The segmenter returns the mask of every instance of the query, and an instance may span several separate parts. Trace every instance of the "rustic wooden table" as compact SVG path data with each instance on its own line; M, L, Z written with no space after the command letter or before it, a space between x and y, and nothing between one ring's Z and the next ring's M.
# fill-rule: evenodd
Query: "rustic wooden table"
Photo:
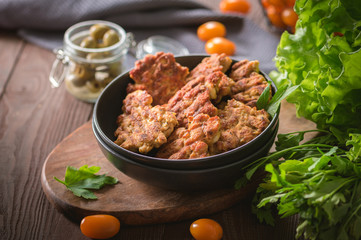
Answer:
M1 30L0 35L0 162L0 239L45 239L49 240L78 239L87 239L80 231L78 222L67 218L53 207L43 192L40 181L42 167L46 158L55 146L76 129L91 120L93 105L78 100L66 92L64 86L57 89L51 88L48 79L49 73L55 57L52 52L26 42L17 37L15 33ZM246 240L263 239L294 239L295 231L298 222L296 217L278 220L275 227L260 224L252 213L250 199L245 199L234 206L219 213L203 216L214 219L222 225L224 230L224 239L242 239ZM142 226L122 226L120 232L114 239L168 239L192 239L188 229L194 218L185 221L162 224ZM252 12L247 16L255 21L263 28L267 28L258 1L252 1ZM296 119L293 113L288 112L293 108L289 105L287 116L283 113L283 117L293 118L301 124L309 125L301 120ZM201 1L215 8L219 1L206 1ZM288 126L281 126L281 131L286 131Z

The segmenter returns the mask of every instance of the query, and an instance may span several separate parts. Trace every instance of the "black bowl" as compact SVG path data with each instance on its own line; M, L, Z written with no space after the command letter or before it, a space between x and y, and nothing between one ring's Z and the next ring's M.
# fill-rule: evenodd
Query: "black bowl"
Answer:
M108 143L104 142L96 130L93 132L103 153L110 162L123 173L132 178L145 183L164 189L180 191L193 191L214 190L224 188L232 188L236 181L244 173L241 168L267 154L272 146L278 130L278 122L276 125L276 129L264 145L259 145L259 148L250 155L232 163L217 167L201 169L193 169L185 170L169 169L151 166L134 161L125 155L117 152L108 145Z
M133 152L123 148L114 143L115 139L114 133L117 128L116 119L122 112L122 102L126 95L126 88L129 82L133 82L129 75L129 71L113 80L103 91L100 95L94 107L93 120L93 130L104 144L113 151L126 158L138 163L161 168L178 170L195 169L203 169L215 167L219 167L236 162L251 155L255 152L262 146L267 145L277 131L277 126L280 113L276 113L269 125L263 132L251 141L244 145L226 152L212 156L196 159L188 159L172 160L154 157ZM190 69L194 68L207 55L187 55L189 56L176 57L176 61L182 65L186 66ZM266 74L261 71L260 72L267 80L271 81ZM277 90L274 84L272 84L273 92Z

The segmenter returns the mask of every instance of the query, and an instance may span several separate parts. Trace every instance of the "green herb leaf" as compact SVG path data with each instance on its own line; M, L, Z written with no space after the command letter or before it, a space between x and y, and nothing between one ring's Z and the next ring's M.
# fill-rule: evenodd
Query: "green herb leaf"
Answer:
M318 130L331 132L303 143L303 133L280 135L276 144L276 151L246 166L245 175L250 176L257 170L264 167L268 174L264 183L259 185L256 199L261 218L269 213L270 206L276 207L280 216L285 217L295 214L299 214L300 222L297 228L296 238L303 236L305 239L318 240L352 240L361 238L361 147L361 64L361 6L358 1L338 0L297 0L294 7L298 17L295 33L291 34L286 31L282 34L275 59L278 72L273 71L269 74L277 86L279 95L287 95L287 101L295 104L298 116L308 119L316 123ZM278 110L281 97L275 95L266 109L271 115ZM274 184L278 188L269 188Z
M263 91L259 98L258 99L256 104L257 108L257 109L261 110L259 109L265 109L267 106L269 102L270 98L270 89L271 83L272 82L268 81L268 85L267 86Z
M274 117L280 106L282 100L286 98L288 96L298 88L298 86L295 86L289 87L286 85L284 85L280 87L274 95L268 105L266 109L268 113L269 113L271 117Z
M357 1L341 0L342 3L350 14L350 16L357 20L361 20L361 8L359 6Z
M346 142L346 146L352 145L352 147L350 150L347 154L348 158L352 161L356 161L358 159L359 163L361 160L359 158L361 155L361 134L350 134L351 138L351 139Z
M361 217L356 215L355 218L354 224L352 228L352 235L355 236L355 239L360 239L361 237L361 227L360 229L361 223Z
M96 190L101 188L105 185L113 185L117 183L118 179L110 176L102 175L95 175L101 168L96 166L88 167L88 165L85 165L77 169L71 166L67 166L64 182L56 177L54 177L55 180L65 185L69 190L73 192L73 194L79 197L82 197L86 199L98 199L95 195L91 190Z
M298 146L300 143L304 138L304 133L306 132L297 132L293 133L283 134L278 134L277 139L276 143L275 141L276 149L278 151L289 148L289 147Z
M297 229L298 238L303 235L305 239L319 239L323 240L338 239L359 239L361 232L355 225L361 221L359 217L361 210L361 162L350 160L355 158L359 160L360 134L351 134L347 144L352 147L347 151L345 145L336 146L324 144L326 142L334 142L328 136L317 137L312 141L301 143L304 134L308 131L281 135L282 150L274 152L246 166L245 180L247 174L251 175L263 166L268 173L264 183L259 184L255 198L255 207L252 208L260 221L272 223L272 208L277 207L279 216L286 217L296 214L300 216L300 224Z

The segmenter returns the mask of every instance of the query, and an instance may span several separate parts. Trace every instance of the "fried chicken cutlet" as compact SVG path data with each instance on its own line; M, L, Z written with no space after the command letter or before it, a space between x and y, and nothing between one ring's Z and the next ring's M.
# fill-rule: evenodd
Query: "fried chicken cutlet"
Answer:
M127 95L127 96L123 101L122 114L118 116L117 121L118 128L115 132L116 139L115 142L119 146L134 152L147 153L154 148L158 148L163 144L167 142L167 138L173 131L177 124L177 120L175 114L166 110L165 107L159 105L152 107L151 105L153 100L150 94L143 90L137 90Z
M170 111L175 112L177 117L178 122L181 127L187 126L189 117L194 117L198 114L202 113L207 114L211 117L217 115L217 109L210 100L218 101L224 96L231 94L231 88L235 83L223 73L218 71L206 76L200 76L190 81L175 94L168 102L167 106L167 110Z
M249 76L252 72L259 72L259 61L255 60L256 61L251 61L244 59L246 60L243 60L239 61L232 66L230 75L229 76L236 82L244 78Z
M199 158L209 156L208 145L214 144L218 140L220 136L220 120L218 116L212 117L206 114L199 114L194 117L190 117L189 122L190 122L188 128L181 127L176 129L169 138L167 143L161 146L159 150L155 156L161 158L178 159L184 159Z
M197 65L189 74L186 79L186 82L188 82L195 79L200 76L207 76L215 72L216 72L220 71L224 73L230 68L232 61L226 54L213 54L209 57L207 57L202 60L202 62Z
M127 94L136 90L146 90L153 98L153 105L160 105L164 104L180 89L185 85L187 76L189 72L188 68L182 66L175 61L174 55L170 53L159 52L154 55L146 55L142 60L138 60L135 64L135 67L129 72L130 76L135 82L135 84L129 84L127 88Z
M219 109L218 116L221 121L221 132L219 140L214 144L210 146L210 152L212 155L217 154L228 151L235 148L247 143L253 139L257 136L268 126L270 121L268 113L264 109L258 110L254 107L250 107L241 102L234 99L230 99L232 100L228 100L227 104L224 109Z
M232 86L232 98L233 98L251 107L255 107L258 99L268 84L266 80L259 72L259 61L253 61L243 60L234 64L231 71L230 76L236 83Z

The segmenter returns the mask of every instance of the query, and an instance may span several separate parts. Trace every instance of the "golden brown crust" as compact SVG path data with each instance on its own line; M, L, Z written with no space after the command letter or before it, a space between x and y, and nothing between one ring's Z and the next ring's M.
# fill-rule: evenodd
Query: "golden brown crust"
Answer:
M259 72L259 61L255 60L256 61L249 61L245 59L246 60L242 60L234 64L231 69L230 78L231 78L236 82L242 79L243 78L247 77L253 72Z
M259 74L259 61L254 61L243 60L238 62L232 66L232 70L230 74L235 83L232 87L232 98L233 98L251 107L256 107L256 104L260 96L268 84L266 80L263 75Z
M219 110L218 115L221 120L221 132L219 140L214 144L210 146L210 150L211 154L216 154L228 151L235 148L245 144L253 139L261 133L269 124L269 117L268 113L264 110L258 110L254 107L250 107L234 99L232 99L227 102L227 104L223 110Z
M214 144L219 138L220 134L220 120L218 116L212 117L206 114L200 114L195 117L189 119L189 124L188 128L183 128L183 127L176 129L173 133L169 138L168 142L160 148L156 156L161 158L178 159L184 159L197 158L202 157L209 156L208 145Z
M154 55L149 55L145 56L142 60L138 60L135 64L134 69L130 71L130 76L135 82L135 84L129 84L127 88L128 93L132 92L136 90L146 90L152 96L154 101L153 105L161 105L166 103L181 87L185 85L185 79L189 72L188 68L182 66L176 62L174 56L170 53L166 53L160 52Z
M207 114L210 116L215 116L217 113L217 109L211 101L219 102L223 97L231 94L231 89L234 84L233 80L227 77L224 73L218 71L206 76L201 76L189 82L171 98L168 102L167 109L177 114L177 119L180 126L186 126L188 122L188 117L194 117L198 114L202 113Z
M123 114L119 115L117 119L118 128L115 132L116 139L115 143L124 148L134 152L147 153L154 148L158 148L163 144L167 142L167 138L173 131L177 123L176 117L174 113L166 111L165 107L158 105L154 107L151 106L152 98L146 91L138 90L127 95L123 103Z
M183 127L187 126L189 117L193 117L197 115L202 113L207 114L214 117L217 113L217 109L211 102L210 93L213 89L210 90L204 83L206 78L202 76L189 82L171 98L168 102L167 106L167 110L177 113L176 114L179 125Z
M207 76L211 74L212 73L220 71L224 73L228 70L231 65L232 61L226 54L213 54L209 57L204 58L200 64L199 64L191 71L187 77L186 81L188 82L195 79L200 76Z
M231 90L235 83L232 79L228 77L223 73L221 71L217 71L208 75L205 79L205 83L204 83L210 91L210 98L216 103L220 102L221 101L223 97L232 95L231 94Z
M268 84L264 77L260 74L256 72L252 72L248 77L243 78L236 82L236 83L232 88L232 98L233 98L244 103L249 106L254 107L256 107L256 104L260 96L261 95ZM271 98L271 93L270 96Z

